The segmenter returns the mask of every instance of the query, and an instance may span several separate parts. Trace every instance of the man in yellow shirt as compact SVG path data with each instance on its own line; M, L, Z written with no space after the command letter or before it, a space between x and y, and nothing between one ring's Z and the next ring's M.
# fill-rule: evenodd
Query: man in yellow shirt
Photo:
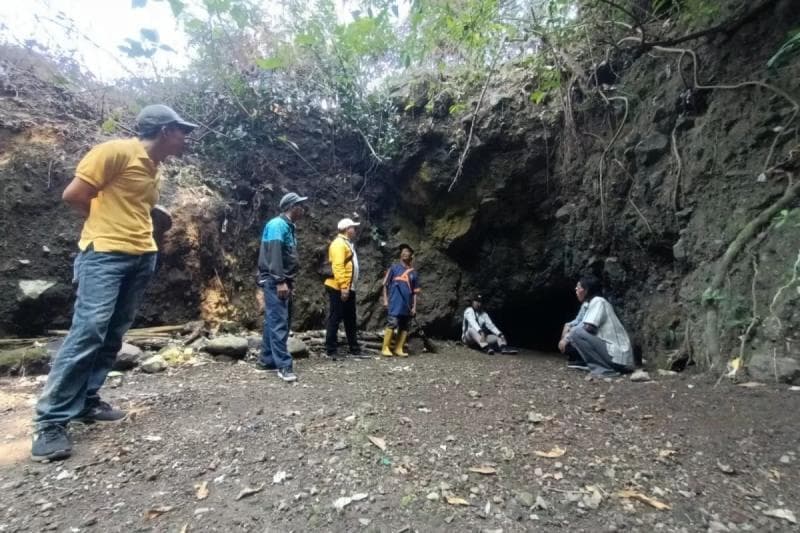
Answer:
M138 138L113 140L95 146L79 163L74 177L62 195L63 200L85 217L79 243L80 252L76 260L75 270L78 280L77 296L71 328L53 361L46 385L37 404L31 458L38 461L69 458L72 447L66 428L73 419L87 422L120 420L127 414L100 400L99 391L120 349L123 336L133 323L138 305L148 282L155 269L157 251L150 212L158 200L159 190L158 165L170 156L180 155L185 147L185 136L197 126L185 121L172 109L162 104L144 107L137 117Z
M359 271L358 259L353 242L359 222L355 222L349 218L344 218L337 223L338 234L331 243L328 250L328 260L331 267L331 275L325 280L324 285L329 297L329 311L326 330L326 353L331 359L336 360L338 348L338 332L339 324L344 321L346 335L349 346L349 354L354 357L361 357L361 349L357 341L356 310L356 288L358 283Z

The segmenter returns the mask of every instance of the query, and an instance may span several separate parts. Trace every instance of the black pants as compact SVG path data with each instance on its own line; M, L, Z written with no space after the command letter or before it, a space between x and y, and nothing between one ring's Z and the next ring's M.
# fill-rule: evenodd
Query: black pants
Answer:
M343 302L340 291L327 286L325 287L329 297L329 312L327 322L325 347L327 355L336 355L337 351L337 336L339 324L344 320L345 331L349 347L349 352L354 355L360 355L360 347L357 340L356 317L356 295L354 291L350 291L348 299Z

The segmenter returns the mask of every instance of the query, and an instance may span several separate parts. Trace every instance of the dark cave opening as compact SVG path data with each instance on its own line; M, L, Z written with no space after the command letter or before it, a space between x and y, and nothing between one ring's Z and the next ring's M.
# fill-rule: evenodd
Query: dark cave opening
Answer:
M576 316L579 305L574 293L575 281L565 281L539 289L535 292L522 295L514 295L505 301L502 307L494 310L488 309L493 320L504 333L510 345L517 347L552 352L556 351L563 324L571 320Z

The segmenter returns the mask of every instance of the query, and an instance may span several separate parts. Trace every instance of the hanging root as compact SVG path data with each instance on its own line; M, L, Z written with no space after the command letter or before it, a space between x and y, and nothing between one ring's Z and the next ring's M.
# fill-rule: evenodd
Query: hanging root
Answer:
M606 228L605 206L605 197L604 174L606 158L620 134L627 120L629 109L629 102L626 97L620 96L607 97L601 90L599 93L608 106L612 101L616 100L623 101L625 105L625 109L622 121L602 153L599 168L598 183L600 191L601 221L601 226L604 232Z
M789 174L789 182L783 195L770 206L765 209L742 229L728 247L721 260L715 268L714 277L705 292L712 297L705 300L706 307L705 348L707 359L711 366L718 360L720 353L718 330L719 313L717 300L712 296L719 291L732 264L746 244L752 239L763 226L767 225L778 212L792 202L800 192L800 182L794 184ZM773 302L778 301L774 297Z
M678 197L681 193L682 161L678 150L676 138L677 122L671 133L671 141L672 151L676 161L676 170L673 189L671 196L671 201L673 209L676 213L679 209Z

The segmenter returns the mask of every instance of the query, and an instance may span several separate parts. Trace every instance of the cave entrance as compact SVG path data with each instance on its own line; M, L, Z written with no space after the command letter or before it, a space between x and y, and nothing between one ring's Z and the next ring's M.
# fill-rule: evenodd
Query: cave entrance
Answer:
M510 295L499 309L488 309L493 320L504 333L512 346L550 352L556 352L563 324L575 318L580 305L574 294L575 281L565 281L539 289L532 293Z

